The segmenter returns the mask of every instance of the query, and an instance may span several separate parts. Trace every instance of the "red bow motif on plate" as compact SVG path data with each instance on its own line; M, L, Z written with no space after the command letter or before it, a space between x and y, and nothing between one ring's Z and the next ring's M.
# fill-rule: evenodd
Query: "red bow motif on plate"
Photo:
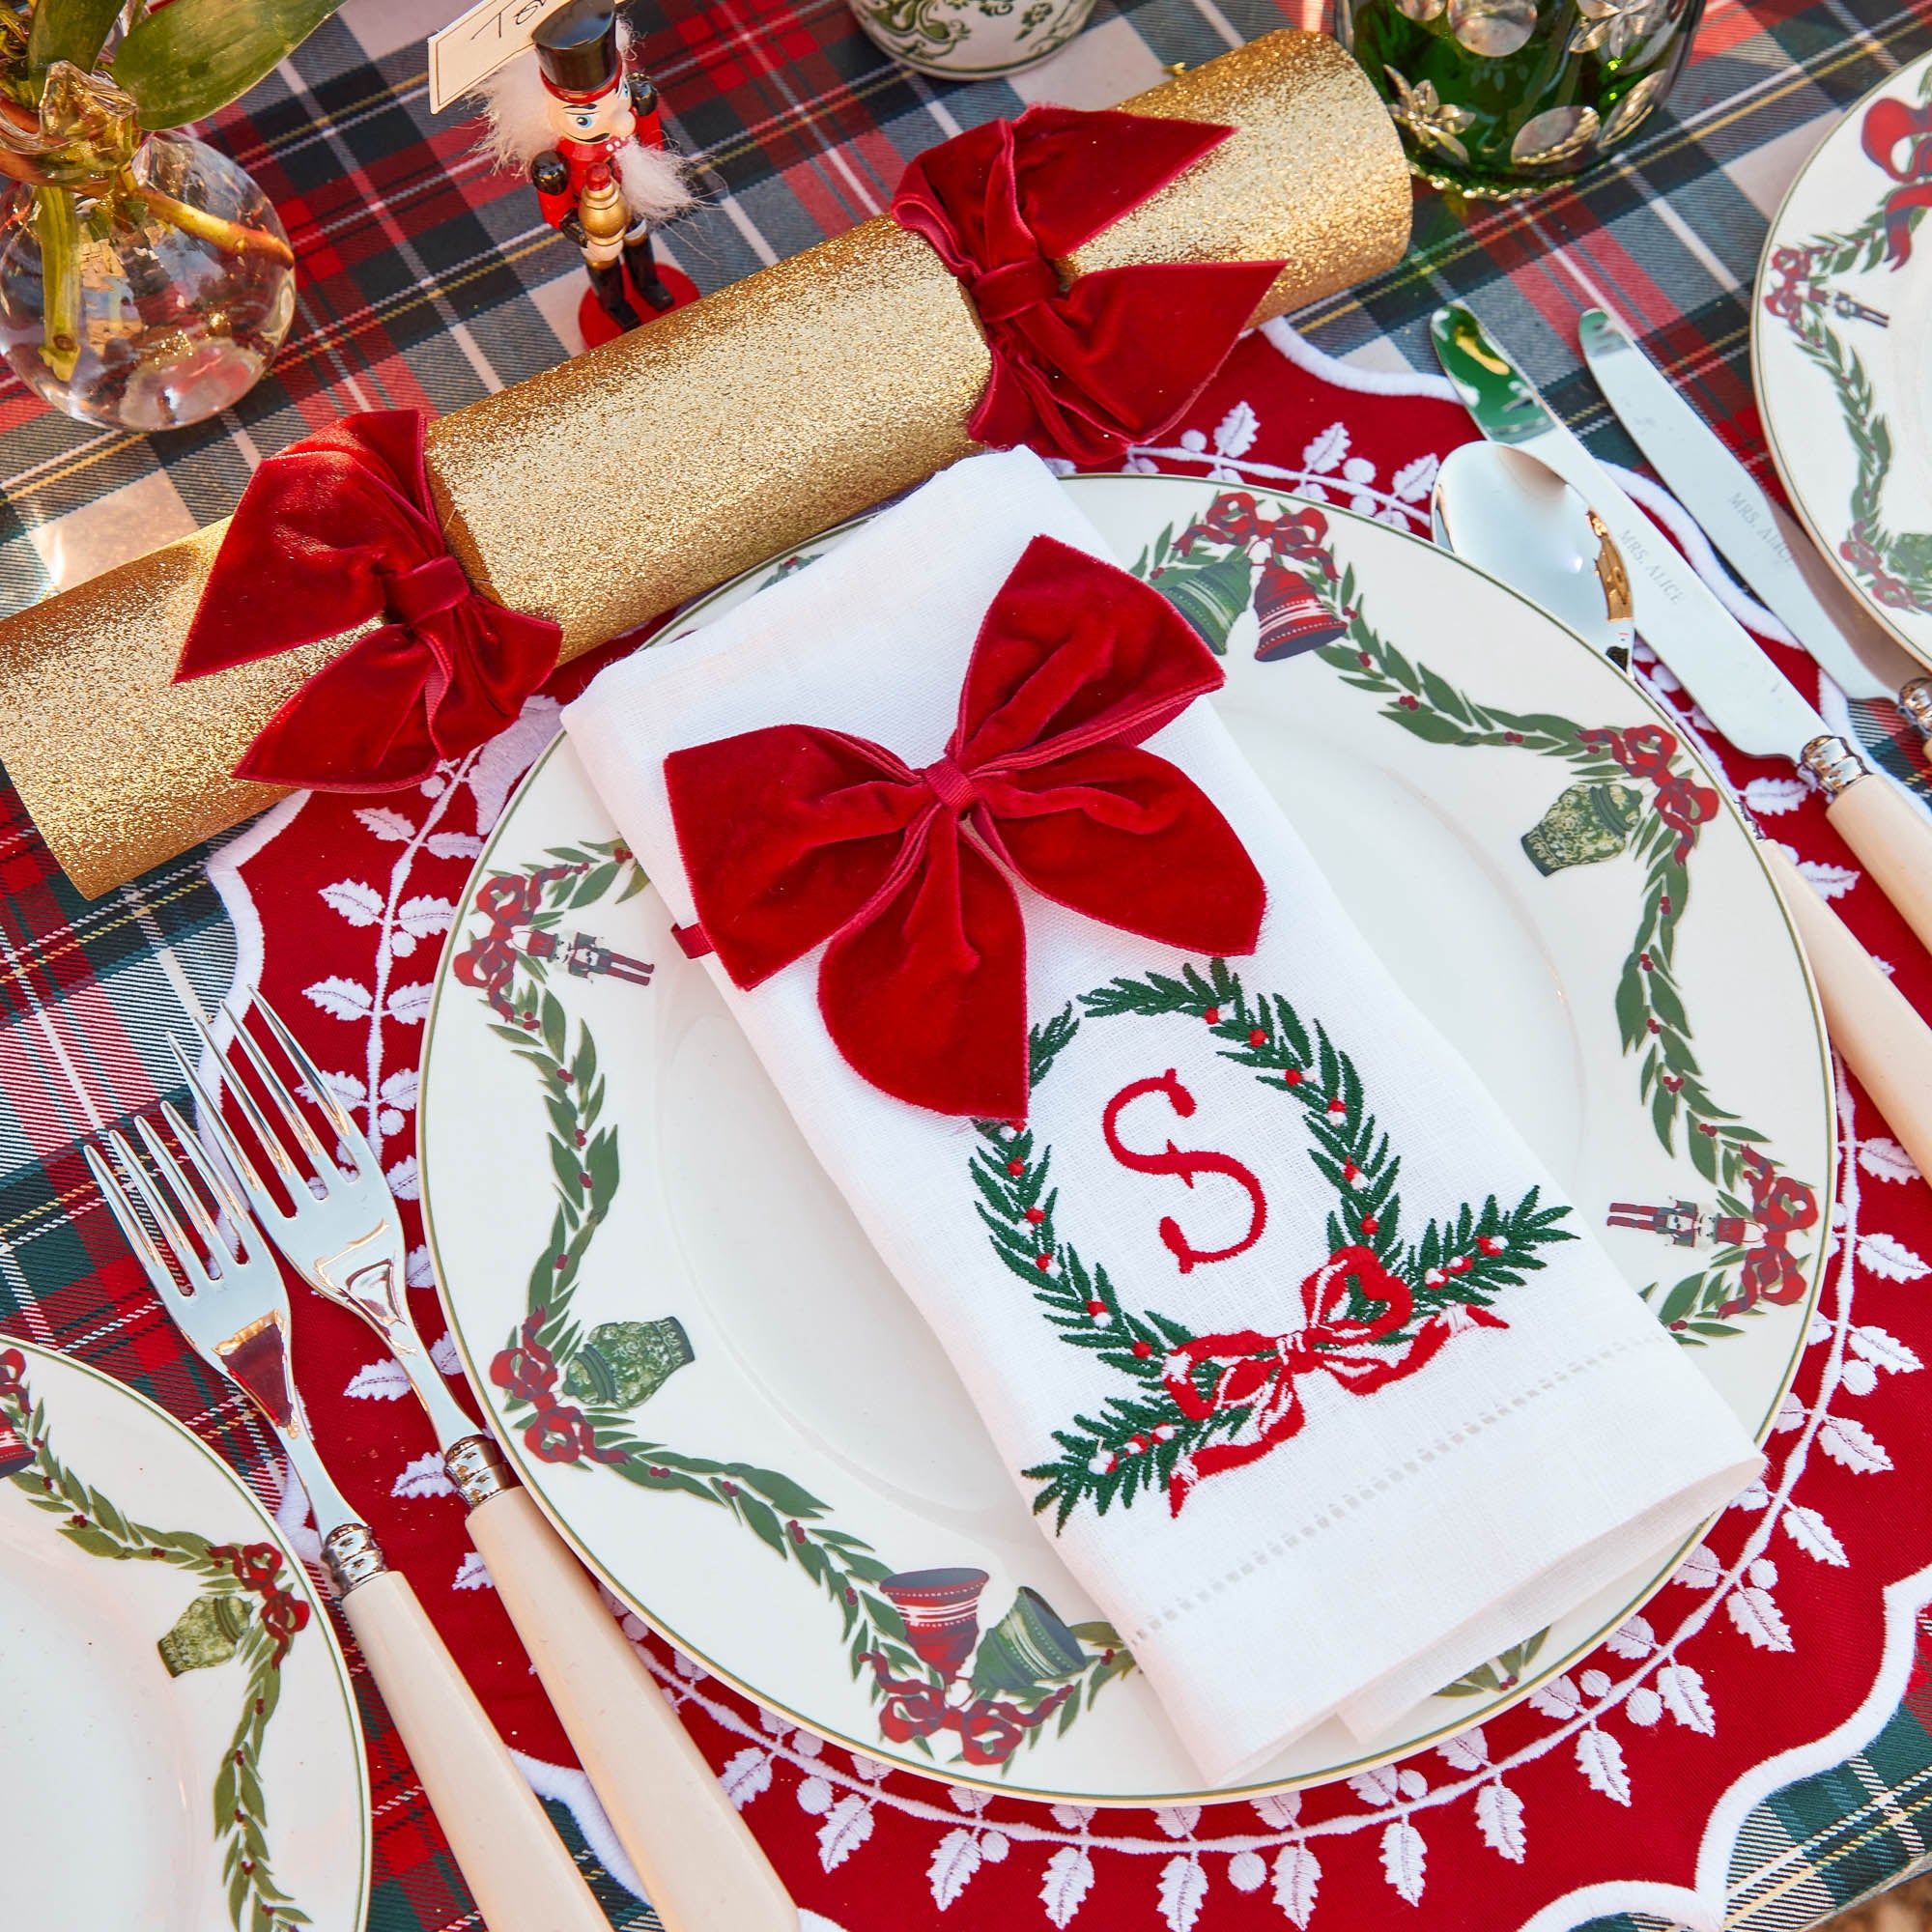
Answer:
M1808 1287L1806 1273L1790 1250L1791 1237L1818 1222L1817 1197L1805 1182L1778 1173L1757 1149L1747 1146L1742 1154L1744 1177L1751 1197L1752 1217L1763 1237L1747 1250L1741 1273L1741 1296L1719 1311L1721 1317L1737 1313L1761 1300L1779 1305L1802 1300Z
M1197 1450L1177 1467L1168 1491L1171 1512L1177 1516L1199 1481L1260 1459L1301 1430L1306 1416L1298 1381L1306 1375L1324 1372L1355 1395L1367 1394L1416 1372L1464 1321L1435 1316L1406 1342L1399 1339L1415 1312L1411 1291L1366 1247L1352 1244L1336 1252L1300 1284L1303 1325L1280 1336L1248 1329L1196 1338L1174 1349L1164 1363L1164 1386L1177 1406L1190 1419L1205 1420L1232 1411L1247 1411L1231 1435ZM1485 1309L1459 1308L1460 1315L1484 1326L1507 1325ZM1352 1291L1381 1312L1364 1321L1349 1314ZM1196 1375L1204 1365L1216 1372L1205 1394Z
M1629 776L1648 782L1655 787L1654 810L1678 836L1672 857L1680 866L1695 843L1697 826L1717 816L1721 802L1717 792L1671 769L1679 745L1674 733L1652 724L1620 729L1608 727L1585 729L1577 733L1580 742L1604 744L1614 760Z
M388 790L420 781L443 759L461 757L502 730L555 665L561 630L553 622L505 609L477 595L446 547L436 516L423 458L424 418L418 412L387 411L354 414L263 461L248 482L201 597L176 673L178 683L322 640L383 620L312 675L261 730L233 775L264 783L340 790Z
M1903 267L1911 255L1913 215L1932 204L1932 103L1916 107L1896 99L1882 99L1867 109L1860 133L1865 156L1902 185L1889 196L1882 215L1889 267ZM1902 162L1897 152L1902 142L1905 150Z
M900 225L924 237L970 294L993 355L992 377L968 427L977 440L1002 448L1025 442L1079 464L1116 463L1130 443L1157 440L1200 393L1249 323L1282 266L1279 261L1139 265L1083 274L1063 292L1057 263L1151 197L1235 131L1225 126L1037 105L1011 122L988 122L929 150L908 166L889 212Z
M1266 899L1263 880L1233 829L1190 778L1140 745L1224 678L1201 639L1158 593L1118 569L1048 537L1034 539L985 613L967 670L956 725L938 759L916 768L880 744L807 724L780 724L672 753L664 764L670 809L703 935L735 984L748 990L829 940L818 977L818 1004L833 1040L860 1077L895 1097L947 1114L1023 1120L1029 1094L1023 915L1009 874L1087 917L1179 949L1227 955L1253 952Z

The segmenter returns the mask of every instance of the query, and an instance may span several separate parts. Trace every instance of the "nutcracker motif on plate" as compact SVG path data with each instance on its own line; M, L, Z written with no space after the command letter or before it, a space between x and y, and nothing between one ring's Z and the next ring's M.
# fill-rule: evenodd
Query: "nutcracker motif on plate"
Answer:
M682 161L667 144L657 88L629 59L631 37L610 0L573 0L538 24L529 49L483 84L489 128L484 150L500 169L525 173L538 195L544 218L581 250L592 287L579 316L587 342L595 346L696 295L689 280L656 262L651 234L693 205Z

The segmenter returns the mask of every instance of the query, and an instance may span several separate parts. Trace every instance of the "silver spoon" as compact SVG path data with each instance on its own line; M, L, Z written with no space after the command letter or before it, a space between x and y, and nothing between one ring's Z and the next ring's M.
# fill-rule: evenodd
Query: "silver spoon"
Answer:
M1491 442L1461 445L1441 467L1431 502L1436 541L1530 600L1589 645L1628 669L1632 632L1629 582L1623 560L1602 519L1571 486L1534 457ZM1801 872L1784 847L1765 837L1747 812L1768 868L1780 892L1819 993L1832 1039L1923 1174L1932 1175L1932 1031Z
M1519 591L1592 647L1628 669L1634 634L1632 597L1622 556L1602 521L1566 482L1535 457L1500 444L1481 440L1459 446L1441 465L1431 498L1435 541Z

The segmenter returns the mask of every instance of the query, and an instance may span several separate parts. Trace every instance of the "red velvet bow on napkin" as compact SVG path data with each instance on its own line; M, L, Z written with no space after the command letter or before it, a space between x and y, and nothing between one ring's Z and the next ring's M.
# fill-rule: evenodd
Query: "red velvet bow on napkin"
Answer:
M384 621L313 674L257 735L233 776L265 783L341 790L393 789L425 779L441 759L464 756L516 720L525 699L555 667L561 630L555 623L505 609L477 595L442 540L423 462L424 417L413 411L354 413L261 463L243 492L199 602L175 676L181 682L340 635L378 617Z
M1024 921L1009 873L1087 917L1177 948L1225 955L1254 951L1266 899L1263 880L1232 827L1188 776L1140 744L1224 679L1214 657L1164 597L1123 572L1043 535L1031 543L984 615L968 668L956 725L940 757L921 769L862 737L803 724L776 725L672 753L664 763L670 810L703 934L735 984L748 990L829 940L818 975L819 1007L834 1043L862 1079L907 1103L977 1119L1024 1120L1029 1096Z
M1280 261L1131 266L1082 275L1064 293L1055 264L1147 200L1232 133L1225 126L1037 105L1013 122L985 123L931 149L909 164L889 212L900 225L924 237L968 289L992 352L992 376L968 428L978 440L1000 448L1025 443L1081 464L1116 463L1130 443L1157 440L1192 403L1232 349L1281 268Z

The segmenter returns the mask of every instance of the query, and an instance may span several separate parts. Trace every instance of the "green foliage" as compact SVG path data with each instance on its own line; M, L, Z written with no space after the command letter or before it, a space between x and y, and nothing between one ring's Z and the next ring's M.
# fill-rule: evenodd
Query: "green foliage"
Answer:
M241 1715L213 1783L210 1801L213 1832L222 1848L222 1868L230 1914L237 1932L282 1932L311 1922L274 1882L267 1834L268 1805L258 1768L266 1734L279 1700L281 1652L259 1617L248 1619L233 1656L246 1669ZM127 1518L111 1500L66 1466L52 1447L44 1402L27 1403L20 1392L0 1390L0 1413L32 1447L35 1460L9 1480L31 1506L61 1519L58 1532L76 1548L102 1560L160 1562L194 1579L198 1594L239 1595L248 1589L223 1556L216 1555L206 1537L191 1531L163 1531Z
M1479 1308L1545 1264L1536 1249L1576 1236L1558 1226L1568 1207L1541 1208L1535 1188L1508 1212L1492 1196L1478 1208L1464 1203L1446 1222L1431 1221L1411 1246L1403 1241L1399 1158L1370 1111L1356 1066L1318 1021L1311 1030L1284 997L1252 997L1224 958L1116 980L1080 997L1085 1019L1181 1017L1206 1027L1221 1057L1245 1067L1301 1110L1311 1161L1336 1193L1325 1233L1330 1252L1364 1247L1412 1293L1411 1321L1383 1340L1391 1350L1413 1343L1423 1323L1457 1303ZM1028 1289L1064 1344L1089 1350L1125 1378L1126 1387L1052 1435L1060 1454L1023 1472L1036 1483L1035 1512L1053 1510L1059 1526L1085 1501L1099 1515L1153 1490L1169 1490L1196 1451L1241 1429L1250 1411L1238 1406L1197 1418L1179 1407L1166 1382L1167 1357L1196 1339L1191 1329L1156 1311L1124 1308L1104 1265L1091 1262L1056 1234L1050 1151L1028 1129L982 1122L969 1171L996 1255ZM1367 1322L1376 1311L1352 1289L1350 1319ZM1080 1023L1065 1013L1052 1023L1063 1046ZM1052 1063L1035 1054L1036 1086ZM1199 1386L1208 1394L1213 1373L1203 1367Z
M29 65L38 74L62 59L86 71L92 70L121 11L122 0L36 0L30 26L27 49Z
M1613 1009L1625 1053L1639 1057L1638 1089L1659 1141L1671 1153L1682 1151L1706 1182L1734 1192L1740 1185L1743 1150L1765 1137L1717 1101L1706 1085L1692 1044L1692 1027L1674 971L1675 937L1691 896L1688 854L1678 856L1678 832L1655 811L1644 811L1626 851L1646 867L1637 925L1618 976ZM1315 652L1350 686L1384 700L1381 716L1427 742L1445 746L1516 749L1563 761L1579 781L1621 783L1629 777L1597 737L1586 741L1577 723L1554 714L1511 712L1481 703L1422 664L1414 663L1376 629L1366 614L1353 567L1349 564L1334 579L1320 569L1304 574L1309 587L1348 628L1345 637ZM1734 1332L1712 1313L1734 1299L1741 1251L1717 1257L1710 1271L1697 1277L1691 1314L1675 1333L1689 1347ZM1869 405L1870 385L1855 356L1848 358L1827 330L1826 365ZM1196 555L1207 542L1211 511L1179 536L1165 530L1147 554L1154 561L1185 543ZM1881 421L1875 450L1889 451ZM1689 776L1682 759L1672 761L1672 777ZM1895 547L1932 539L1886 539ZM1205 982L1190 995L1208 1004Z
M183 126L208 117L234 100L266 76L335 11L341 0L172 0L138 22L115 50L112 78L137 102L143 127L154 129Z

